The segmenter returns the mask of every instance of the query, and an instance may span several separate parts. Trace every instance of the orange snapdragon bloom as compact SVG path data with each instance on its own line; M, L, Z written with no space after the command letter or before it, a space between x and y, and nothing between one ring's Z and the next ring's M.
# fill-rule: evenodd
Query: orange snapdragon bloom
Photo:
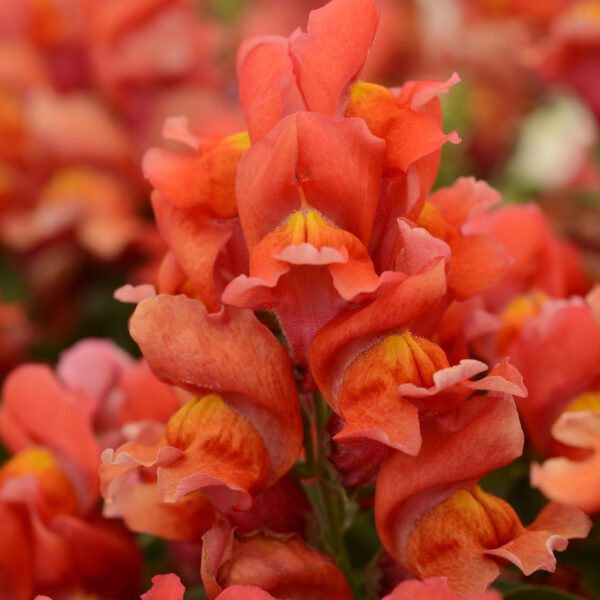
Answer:
M252 505L252 494L273 484L285 474L298 456L301 442L301 426L297 394L288 357L271 333L249 312L231 310L209 315L201 303L190 298L161 295L141 302L131 320L131 333L140 345L149 364L159 378L188 390L195 395L169 419L159 438L128 442L115 451L107 450L103 456L102 478L105 498L114 501L133 473L156 467L157 484L163 501L176 502L191 492L199 489L224 511L233 506L244 510ZM230 356L242 354L258 368L254 373L231 370Z
M451 415L428 419L423 426L423 445L418 456L412 457L399 452L388 458L381 469L376 490L376 517L378 534L386 550L410 572L420 579L436 576L447 576L450 590L464 595L480 593L500 574L497 558L514 562L526 575L540 568L553 571L556 563L552 550L564 550L569 538L585 537L592 524L580 510L556 504L548 504L531 525L525 528L507 502L486 493L477 485L477 481L492 470L510 462L521 453L523 438L514 404L510 398L487 397L473 399Z
M317 334L311 348L311 370L326 400L344 421L344 427L333 438L339 442L367 438L416 456L421 448L420 417L428 413L441 414L454 410L478 389L521 395L526 394L517 371L507 363L499 365L484 379L469 381L471 377L487 370L487 365L471 358L451 367L443 350L425 337L436 323L436 313L445 296L446 286L443 264L439 262L437 266L423 274L410 277L362 309L347 312L329 323Z
M260 533L238 538L231 529L225 525L218 525L205 534L203 541L201 572L204 585L209 597L213 600L217 598L231 586L239 585L256 586L276 597L294 598L309 597L318 600L333 598L337 600L350 600L352 595L342 573L329 557L318 552L295 536L276 536Z

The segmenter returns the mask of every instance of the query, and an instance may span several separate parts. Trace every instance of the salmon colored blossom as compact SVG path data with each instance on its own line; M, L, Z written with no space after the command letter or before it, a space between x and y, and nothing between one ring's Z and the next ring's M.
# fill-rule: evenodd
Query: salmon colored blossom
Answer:
M442 263L436 267L425 274L410 277L363 309L346 313L323 328L316 337L311 348L311 365L313 374L327 401L343 420L343 428L333 437L337 442L368 438L412 455L419 454L422 440L419 425L420 418L428 413L440 414L456 410L476 389L526 395L517 371L507 363L497 366L486 378L473 382L470 378L487 370L487 365L469 358L451 367L443 350L425 337L436 308L444 297L447 288Z
M249 508L252 502L252 494L274 483L287 471L298 455L300 443L300 416L289 360L275 339L249 312L232 310L213 315L208 314L200 302L188 298L162 296L141 302L132 318L131 331L158 377L182 387L196 395L169 419L162 435L147 441L129 442L115 451L104 452L102 472L105 497L110 500L117 496L130 474L142 468L157 467L157 486L164 501L176 502L190 492L200 490L226 511L230 507ZM253 375L231 371L228 361L230 355L243 350L246 357L253 357L254 364L265 366ZM211 349L209 354L202 352L207 346ZM173 325L180 335L173 336Z
M522 452L523 438L513 400L506 397L473 398L454 414L427 420L423 426L423 446L418 456L412 457L399 453L392 455L382 466L376 489L376 516L378 533L384 546L403 566L420 579L438 576L448 577L449 588L454 592L465 595L480 593L500 574L497 559L512 561L527 575L540 568L553 572L556 562L552 551L565 549L569 538L586 537L591 525L589 519L580 510L557 504L548 504L532 524L525 529L512 508L504 501L484 492L476 482L492 470L510 462Z
M547 460L541 465L532 465L531 484L539 489L551 500L578 507L592 514L600 511L600 478L598 477L600 456L600 392L590 392L577 397L553 424L551 432L555 440L570 448L580 449L585 453L583 458L554 457Z
M239 538L227 527L222 525L209 530L204 536L201 568L202 580L210 599L220 598L223 591L234 585L249 585L256 586L278 598L283 597L292 599L306 597L322 600L334 597L340 600L351 599L352 595L342 574L333 562L327 556L316 551L296 537L271 536L261 533Z

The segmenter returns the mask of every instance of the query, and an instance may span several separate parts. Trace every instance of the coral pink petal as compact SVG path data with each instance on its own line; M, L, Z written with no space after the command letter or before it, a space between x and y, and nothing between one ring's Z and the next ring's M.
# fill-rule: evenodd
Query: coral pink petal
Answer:
M500 594L494 590L490 590L483 593L468 597L467 599L450 591L447 578L443 577L432 577L421 581L415 580L405 581L397 585L391 593L381 600L501 600L502 598Z
M185 587L177 575L170 573L171 574L157 575L152 578L152 588L141 596L142 600L183 600L185 591Z
M309 205L343 230L353 234L364 243L368 242L372 229L379 196L380 179L385 149L384 142L371 134L362 119L346 119L337 121L320 114L301 112L283 119L267 137L253 146L243 155L238 167L236 186L239 213L245 237L250 248L281 225L291 213Z
M100 457L100 450L92 429L91 416L92 401L88 394L71 392L62 387L52 371L47 366L30 364L18 367L7 378L4 385L3 400L0 415L0 433L4 443L11 451L16 452L32 445L46 445L63 461L63 466L73 478L81 502L86 505L94 500L98 488L97 473Z
M397 391L399 396L417 398L432 396L458 383L464 382L474 376L488 369L487 365L483 362L471 359L462 359L459 364L437 371L433 375L434 385L428 388L419 387L411 383L407 383L399 385Z
M366 342L391 330L406 326L413 320L438 304L446 292L446 282L444 264L442 260L432 270L406 279L394 285L366 307L343 315L333 320L320 330L314 339L310 352L311 371L326 399L335 410L337 406L337 396L343 370L353 356L362 350Z
M232 234L229 228L206 218L201 212L192 210L187 211L178 209L158 194L153 194L152 200L157 226L193 291L206 305L211 311L218 310L220 306L219 297L220 288L216 276L216 261Z
M448 80L444 82L434 81L410 81L405 83L402 87L399 96L399 101L404 104L409 102L411 110L417 111L424 109L431 101L449 92L450 88L462 81L455 71Z
M61 354L56 370L59 377L68 389L75 391L83 390L96 400L99 405L105 398L107 394L117 383L121 373L134 364L132 358L112 341L104 339L89 338L79 342Z
M272 459L272 481L276 480L288 470L297 457L301 442L301 426L297 393L290 362L285 350L250 311L230 309L210 315L200 302L181 296L160 295L139 304L131 319L130 330L155 374L162 380L185 388L199 396L211 391L231 400L235 409L248 418L261 433ZM251 371L235 367L236 361L255 366Z
M153 284L146 284L136 285L126 284L114 290L113 298L123 303L137 304L143 300L152 297L156 295L156 290Z
M271 594L255 586L234 585L227 588L216 597L216 600L276 600Z
M321 8L310 13L307 32L298 34L291 40L290 51L293 58L300 88L308 110L334 116L343 114L343 102L348 86L358 75L365 61L377 29L379 16L375 0L334 0Z
M428 201L438 209L445 220L458 230L473 217L486 212L492 207L501 202L501 196L499 192L490 186L484 181L479 181L472 177L460 177L452 186L439 189L432 194Z
M498 393L504 393L523 398L527 396L527 390L524 385L522 376L516 368L509 362L507 357L502 362L498 364L483 378L473 382L466 383L465 386L471 389L478 390L485 390Z
M240 104L244 112L252 142L256 143L265 137L277 124L281 118L293 112L306 108L296 84L292 60L289 55L289 43L287 38L276 36L263 36L246 40L239 48L237 62Z
M556 559L553 552L564 550L568 544L568 539L575 538L585 538L589 532L592 524L589 518L580 509L553 503L545 506L533 523L514 539L497 549L485 551L488 555L500 557L513 563L527 575L539 569L554 572L556 565Z
M592 455L580 460L573 460L563 457L550 458L541 465L532 465L531 478L532 485L539 488L551 500L580 508L590 513L597 513L600 509L600 414L590 411L564 412L552 428L553 436L559 441L570 446L592 450Z
M494 469L507 464L522 453L523 437L514 403L511 398L475 397L453 413L443 416L426 418L421 425L423 444L420 453L414 458L398 452L388 458L382 467L377 484L375 508L377 531L386 550L398 559L402 557L408 538L416 519L420 518L430 507L449 496L453 491L480 478Z
M398 224L401 243L401 247L396 258L396 269L401 271L409 275L415 275L429 269L436 262L441 259L447 262L450 260L451 253L450 248L446 242L434 237L422 228L411 226L407 220L399 219Z

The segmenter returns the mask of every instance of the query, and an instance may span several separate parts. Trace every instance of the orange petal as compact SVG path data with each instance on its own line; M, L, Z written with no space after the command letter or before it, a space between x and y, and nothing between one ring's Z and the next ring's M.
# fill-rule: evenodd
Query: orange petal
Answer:
M150 367L160 379L187 389L198 396L213 391L224 398L259 431L271 457L271 470L268 481L273 483L290 468L298 456L301 443L301 424L297 392L289 358L285 350L250 311L226 310L218 314L208 314L200 302L181 296L176 297L160 295L155 298L145 300L137 306L130 323L131 334L138 343ZM235 367L241 362L256 367L251 371Z
M18 600L30 600L33 595L33 572L32 557L30 547L30 534L23 519L15 509L4 502L0 502L0 516L3 534L0 543L0 589L7 598Z
M343 575L329 557L318 552L296 537L271 536L261 533L239 539L233 537L226 526L217 526L203 537L201 576L210 599L214 599L227 587L235 585L247 585L256 586L276 597L309 597L318 600L327 600L332 597L341 600L350 600L352 595Z
M434 577L419 581L405 581L397 585L390 595L385 596L382 600L462 600L466 597L451 592L448 586L447 578L443 577ZM490 590L480 594L469 596L467 600L502 600L501 594L494 590Z
M166 422L170 416L180 408L181 403L171 387L158 380L150 370L145 361L140 361L123 372L120 383L120 387L124 394L124 399L118 411L118 417L121 424L147 420Z
M567 445L592 450L591 456L577 461L562 457L550 458L541 465L532 465L531 478L532 485L539 488L551 500L580 508L590 513L600 512L600 413L590 410L578 412L564 412L553 426L552 431L554 438Z
M460 177L451 186L438 189L427 200L438 210L445 221L459 232L461 227L471 219L480 214L484 214L492 207L501 202L501 196L499 192L490 186L485 181L477 180L473 177Z
M270 458L260 434L251 422L228 406L219 396L212 394L199 399L195 398L187 402L167 423L165 434L167 444L182 451L181 456L170 464L158 469L158 486L165 501L176 501L195 489L224 485L234 492L240 492L240 503L248 507L249 499L243 492L252 492L264 486L271 467ZM205 491L220 504L222 491L209 489ZM228 494L224 493L223 504L228 503Z
M351 117L355 116L365 119L372 133L386 141L386 174L391 175L407 172L409 167L420 159L437 153L446 141L457 142L456 135L445 135L441 129L441 119L424 112L418 111L402 104L392 91L382 86L361 81L352 87L349 103L346 114ZM421 190L423 195L428 191Z
M274 596L255 586L233 585L226 589L217 596L216 600L275 600Z
M245 115L251 139L254 144L261 140L276 126L280 119L286 115L307 108L297 86L293 65L289 52L289 39L279 36L261 36L246 40L239 48L237 58L237 72L240 103Z
M420 579L433 576L448 577L450 587L454 592L466 595L482 592L500 573L498 565L484 554L487 548L495 548L519 535L522 527L517 516L508 504L483 492L476 486L469 490L461 489L425 512L409 535L406 553L406 567Z
M348 86L358 75L366 59L378 26L379 14L375 0L333 0L317 10L312 11L309 16L307 32L291 35L290 52L294 62L300 88L308 110L325 113L330 116L339 116L343 109L342 105Z
M155 193L152 197L152 202L157 225L161 235L166 241L194 296L202 300L210 310L219 310L219 294L222 284L219 280L216 265L219 256L233 233L230 228L207 218L195 209L183 210L174 206L160 195Z
M435 268L422 274L410 277L398 284L392 286L364 308L343 314L323 327L315 337L310 352L311 371L327 402L336 410L338 406L340 387L345 366L372 340L385 333L404 327L408 327L411 322L437 305L445 294L446 288L444 266L441 261Z
M338 441L356 438L368 438L413 455L418 453L421 444L418 407L397 394L399 384L409 382L427 386L431 384L436 371L448 366L445 354L439 347L425 339L416 337L405 331L402 335L388 336L381 342L363 352L346 368L340 390L339 412L344 422L344 428L333 438Z
M157 575L152 578L152 588L141 596L141 600L183 600L185 591L185 587L177 575L170 573L171 574Z
M458 235L450 241L451 257L448 279L449 288L458 300L464 300L480 293L500 281L509 268L510 260L501 244L490 236L482 235L469 235L463 237Z
M568 301L550 300L544 303L539 314L529 319L522 327L518 337L509 348L511 361L522 374L525 385L529 392L527 397L518 401L518 407L528 434L533 442L543 453L547 453L552 444L551 427L571 399L583 390L591 389L600 374L600 329L589 307L580 299L575 298Z
M334 120L321 114L300 112L283 119L268 136L253 146L240 161L237 182L238 208L245 237L250 250L269 233L277 228L295 211L313 208L337 226L354 235L363 243L368 242L373 225L379 194L380 179L384 148L383 142L372 135L361 119Z
M110 503L105 503L103 514L107 518L121 517L130 531L148 534L171 540L193 543L198 543L201 537L213 524L215 517L215 510L207 497L198 492L188 494L175 503L165 503L161 497L159 490L155 483L145 483L142 482L125 487Z
M218 218L234 218L237 214L235 191L235 179L239 160L249 146L249 136L244 132L227 137L203 152L176 153L158 148L150 149L144 157L143 166L144 173L161 196L180 209L195 208Z
M522 453L523 438L516 410L511 398L475 397L460 407L456 412L441 416L424 419L421 426L423 441L420 453L413 458L400 452L392 455L383 465L379 475L376 491L376 522L379 536L386 550L402 564L406 565L408 538L417 519L431 507L450 496L455 490L466 487L494 469L507 464Z
M513 562L526 576L540 569L552 572L556 569L556 559L553 552L565 550L570 538L585 538L591 529L592 524L589 518L579 509L558 504L551 503L545 506L533 523L513 539L499 548L486 551L487 555L498 557Z

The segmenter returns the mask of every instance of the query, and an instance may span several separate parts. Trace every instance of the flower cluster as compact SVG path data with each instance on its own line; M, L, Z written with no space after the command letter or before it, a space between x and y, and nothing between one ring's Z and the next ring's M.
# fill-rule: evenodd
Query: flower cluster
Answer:
M311 13L305 30L247 39L238 49L236 68L247 132L198 137L183 117L168 118L163 131L169 145L148 150L142 171L153 187L151 201L157 227L166 245L156 284L118 288L115 298L135 305L129 331L144 356L138 362L106 340L86 340L63 354L56 368L23 364L7 377L0 413L0 436L12 456L0 469L0 516L12 544L0 540L0 599L26 600L39 593L58 599L86 593L112 599L137 597L140 560L133 533L163 538L178 556L178 572L154 576L145 600L181 600L196 571L209 600L340 599L377 597L383 600L442 599L498 600L500 593L490 587L510 562L524 575L556 569L555 551L565 550L570 539L586 538L592 524L586 513L600 512L600 289L591 289L576 248L556 236L537 205L503 205L499 191L472 177L460 177L451 185L433 190L444 146L461 142L457 132L444 132L440 98L461 80L455 73L445 81L408 81L396 89L359 79L378 27L379 13L375 0L334 0ZM526 438L544 460L532 466L531 481L549 500L527 525L508 502L490 492L488 475L521 457ZM358 519L372 517L377 536L370 568L379 575L373 583L353 557L349 533Z

